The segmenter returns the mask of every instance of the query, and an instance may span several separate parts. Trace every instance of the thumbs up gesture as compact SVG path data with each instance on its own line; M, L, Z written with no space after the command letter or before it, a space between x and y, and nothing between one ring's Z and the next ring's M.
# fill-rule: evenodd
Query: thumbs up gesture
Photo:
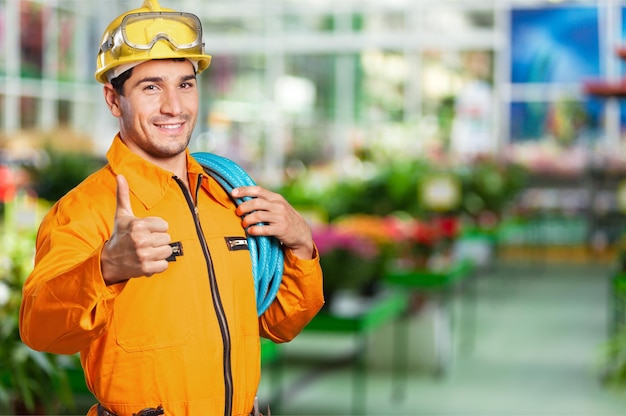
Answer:
M134 216L130 201L130 194L128 182L123 175L117 175L117 201L113 232L110 238L106 243L101 254L101 271L106 284L110 285L133 278L144 276L148 277L166 270L168 266L167 258L172 254L172 248L169 244L171 240L168 230L168 223L160 217L151 217L139 218Z

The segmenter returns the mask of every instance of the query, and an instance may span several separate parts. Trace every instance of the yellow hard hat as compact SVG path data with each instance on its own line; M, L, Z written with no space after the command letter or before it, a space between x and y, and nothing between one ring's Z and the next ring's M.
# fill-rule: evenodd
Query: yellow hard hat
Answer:
M100 83L106 83L119 74L115 69L126 69L145 61L154 59L185 58L190 60L196 69L196 73L200 73L209 66L212 57L204 53L204 45L202 39L202 27L199 18L194 14L176 11L160 7L158 0L145 0L141 8L131 10L121 15L109 24L102 37L100 49L97 58L97 69L94 76Z

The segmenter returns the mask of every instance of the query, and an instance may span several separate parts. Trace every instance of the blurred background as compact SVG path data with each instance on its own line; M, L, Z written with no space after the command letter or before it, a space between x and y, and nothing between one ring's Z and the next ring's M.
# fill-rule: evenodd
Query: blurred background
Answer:
M206 52L214 56L210 68L199 76L201 108L190 149L217 153L237 161L261 184L281 193L309 219L323 262L327 305L295 341L285 345L263 344L263 374L259 395L275 414L472 415L626 415L626 338L624 333L626 176L626 80L626 2L617 0L577 1L513 0L232 0L226 1L160 0L161 6L196 13L203 21ZM32 266L34 238L40 219L59 197L105 163L104 155L117 131L117 120L110 115L93 74L102 30L120 13L141 6L141 0L0 0L0 298L0 414L83 414L94 401L86 387L76 357L40 354L20 344L17 324L21 287Z

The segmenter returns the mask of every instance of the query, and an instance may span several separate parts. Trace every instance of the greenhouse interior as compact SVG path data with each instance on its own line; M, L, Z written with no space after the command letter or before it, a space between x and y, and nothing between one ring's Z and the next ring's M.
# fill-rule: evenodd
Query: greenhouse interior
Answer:
M293 341L280 344L261 338L261 376L258 395L262 411L277 415L561 415L626 415L626 105L626 1L510 0L160 0L161 6L196 14L202 22L205 52L213 56L209 68L198 75L199 111L189 151L214 153L235 161L260 185L284 196L310 224L323 272L325 305ZM21 341L18 323L23 284L33 268L37 230L43 218L59 198L107 163L106 153L120 126L103 99L103 87L94 77L101 33L116 16L140 6L144 0L0 0L0 241L0 414L84 415L97 401L87 386L79 356L34 351Z

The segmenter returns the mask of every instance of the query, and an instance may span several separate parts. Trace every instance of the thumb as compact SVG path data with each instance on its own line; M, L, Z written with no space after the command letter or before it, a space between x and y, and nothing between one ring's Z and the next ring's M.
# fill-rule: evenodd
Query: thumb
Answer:
M117 195L116 214L116 218L127 216L134 217L130 201L130 193L129 186L127 181L123 175L116 175L117 187Z

